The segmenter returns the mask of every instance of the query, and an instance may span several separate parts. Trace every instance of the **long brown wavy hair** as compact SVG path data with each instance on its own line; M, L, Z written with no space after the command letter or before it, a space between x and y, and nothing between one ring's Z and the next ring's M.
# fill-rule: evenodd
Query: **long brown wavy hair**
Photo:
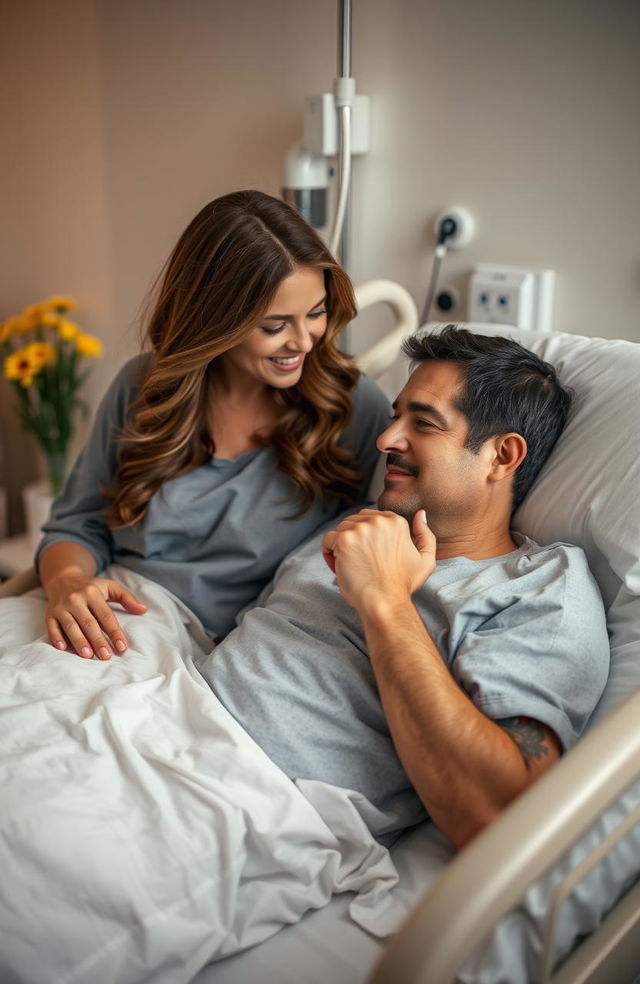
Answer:
M337 444L352 411L351 392L359 374L352 361L337 349L337 336L357 312L351 282L318 235L289 204L258 191L239 191L211 201L197 214L181 236L155 286L156 299L145 331L145 343L154 353L142 379L139 394L121 434L120 468L114 489L107 490L107 521L112 528L134 525L143 518L150 498L164 483L203 464L215 450L207 423L214 362L220 355L245 340L265 314L281 282L301 266L322 269L326 288L327 329L306 357L301 378L295 386L271 392L280 414L277 425L263 442L274 448L280 470L291 478L299 493L298 516L318 498L336 496L348 504L355 503L361 479L352 454Z

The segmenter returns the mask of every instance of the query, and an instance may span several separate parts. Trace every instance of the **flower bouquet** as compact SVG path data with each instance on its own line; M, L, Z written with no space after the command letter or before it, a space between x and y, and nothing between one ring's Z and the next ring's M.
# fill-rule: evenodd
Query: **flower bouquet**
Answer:
M29 306L19 315L10 318L0 325L0 352L4 357L4 375L14 386L17 396L17 408L22 428L34 435L44 453L51 493L56 496L64 482L70 441L77 412L87 416L89 410L77 394L88 373L82 370L82 359L100 357L103 346L98 338L82 332L77 324L67 317L67 312L75 305L72 299L64 297L54 297L46 301Z

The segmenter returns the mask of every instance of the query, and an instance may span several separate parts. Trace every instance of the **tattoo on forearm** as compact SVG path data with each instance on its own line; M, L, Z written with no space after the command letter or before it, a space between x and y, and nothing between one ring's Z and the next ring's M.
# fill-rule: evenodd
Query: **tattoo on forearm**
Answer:
M506 731L519 748L527 767L531 765L532 761L541 759L550 752L545 740L545 729L538 721L525 717L502 718L496 722L502 729Z

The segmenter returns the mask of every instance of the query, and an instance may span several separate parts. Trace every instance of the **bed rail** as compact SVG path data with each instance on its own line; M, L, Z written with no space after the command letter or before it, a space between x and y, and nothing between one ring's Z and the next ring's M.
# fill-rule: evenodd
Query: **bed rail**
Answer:
M384 303L390 307L396 319L395 326L384 337L365 352L354 359L361 371L373 378L377 378L393 365L397 358L402 340L417 330L419 319L417 308L410 293L398 283L390 280L376 279L357 285L354 289L357 304L359 311L376 303Z
M522 795L452 861L384 952L368 984L452 984L465 961L485 939L497 921L518 905L529 885L543 875L599 817L603 811L640 776L640 690L581 739L571 751ZM539 981L594 981L593 973L600 969L606 973L604 962L615 956L616 941L596 959L588 954L589 937L584 945L585 955L580 969L580 948L572 958L574 969L569 979L562 973L550 979L550 960L543 955L545 966ZM609 982L625 979L608 977Z

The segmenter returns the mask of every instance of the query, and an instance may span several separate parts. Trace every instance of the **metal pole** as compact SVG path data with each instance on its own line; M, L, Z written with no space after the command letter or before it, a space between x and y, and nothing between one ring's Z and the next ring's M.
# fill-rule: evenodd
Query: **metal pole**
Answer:
M351 39L352 35L351 26L351 19L352 9L351 0L339 0L338 5L338 77L351 77ZM349 259L349 239L351 211L351 194L349 194L339 245L339 254L341 265L348 271ZM342 346L347 353L351 351L351 329L347 326L342 337Z
M339 37L338 60L338 75L342 77L351 77L351 0L339 0L339 16L338 33Z
M351 49L352 27L352 5L351 0L339 0L338 5L338 76L350 78L351 74ZM340 239L339 253L342 266L347 270L349 259L349 234L351 203L351 194L350 193Z

